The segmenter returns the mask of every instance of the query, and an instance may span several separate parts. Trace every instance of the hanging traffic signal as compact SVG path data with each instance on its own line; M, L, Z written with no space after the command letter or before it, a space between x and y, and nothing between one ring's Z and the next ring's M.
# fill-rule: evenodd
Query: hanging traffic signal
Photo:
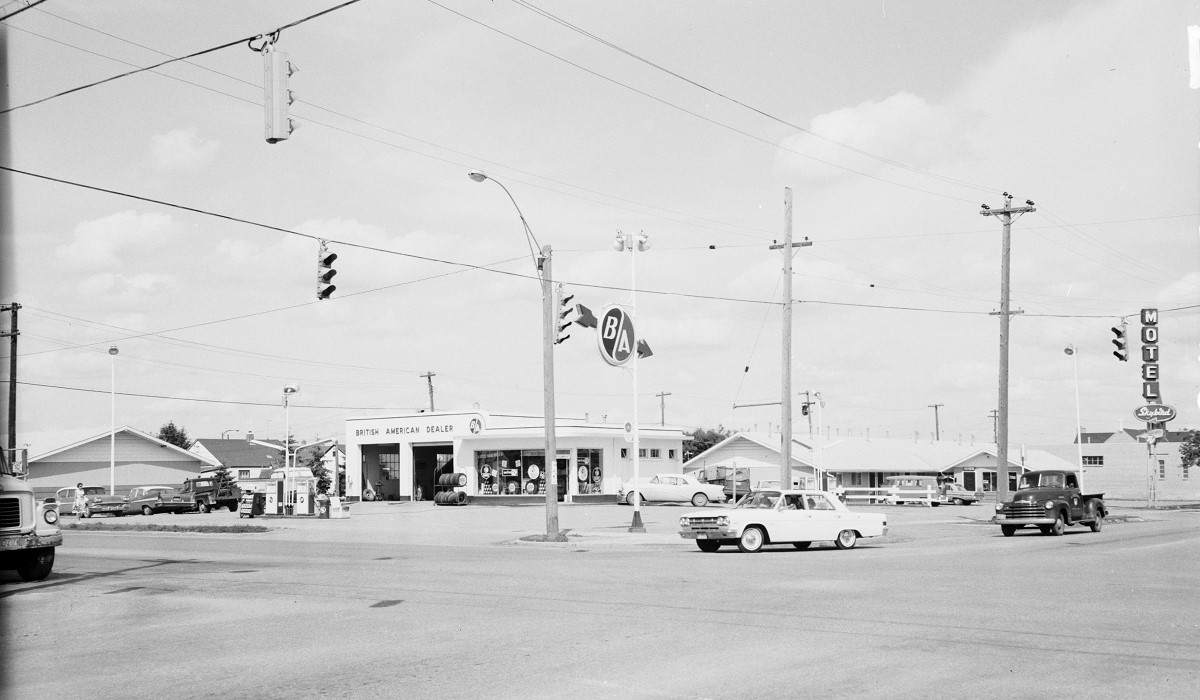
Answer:
M331 284L331 280L338 272L332 268L332 264L338 256L327 249L326 242L321 240L318 255L317 284L317 296L318 300L328 299L336 289L335 285Z
M1120 361L1124 362L1128 361L1126 343L1127 345L1126 332L1126 324L1122 323L1121 325L1112 327L1111 330L1116 337L1111 341L1117 348L1112 354Z
M289 108L295 98L294 93L288 87L288 78L299 69L287 60L287 54L275 50L273 43L268 42L262 49L264 58L265 128L265 138L268 143L275 143L289 138L296 125L289 115Z
M557 290L558 304L559 308L555 344L560 344L571 336L565 332L573 322L569 317L577 310L569 303L574 299L574 295L562 296L562 290L561 285Z

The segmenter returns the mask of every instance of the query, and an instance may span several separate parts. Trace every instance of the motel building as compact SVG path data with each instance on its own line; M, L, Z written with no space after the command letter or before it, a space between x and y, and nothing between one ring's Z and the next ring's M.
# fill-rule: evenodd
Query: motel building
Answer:
M544 420L542 416L467 411L422 413L348 418L346 422L346 497L359 500L373 495L384 500L433 500L437 491L454 490L465 492L472 502L507 503L545 499L547 481ZM558 500L565 502L614 502L621 483L634 480L634 446L628 424L559 417L555 423ZM682 447L685 436L681 429L667 426L642 426L639 431L639 476L646 478L658 473L682 472ZM451 486L444 483L443 475L462 474Z

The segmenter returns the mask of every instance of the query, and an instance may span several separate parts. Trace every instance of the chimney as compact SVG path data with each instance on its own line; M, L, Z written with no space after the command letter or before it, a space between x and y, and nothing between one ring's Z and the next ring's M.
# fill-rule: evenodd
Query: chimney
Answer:
M251 441L255 439L254 433L252 431L248 431L247 430L245 439L248 441Z

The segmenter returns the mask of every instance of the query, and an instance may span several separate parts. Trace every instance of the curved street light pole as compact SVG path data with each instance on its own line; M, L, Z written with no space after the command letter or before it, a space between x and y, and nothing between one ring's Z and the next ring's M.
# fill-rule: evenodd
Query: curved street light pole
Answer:
M108 352L110 356L110 376L111 380L110 389L110 495L115 495L115 358L119 351L117 347L114 345L109 348Z
M544 465L546 472L546 540L551 541L566 541L566 537L560 532L557 507L558 489L557 455L555 425L554 350L557 322L552 272L552 250L550 245L541 246L534 254L537 241L514 197L502 183L479 171L472 171L468 175L475 183L489 180L502 188L512 203L518 214L525 233L533 261L541 282L543 305L543 363L545 452Z

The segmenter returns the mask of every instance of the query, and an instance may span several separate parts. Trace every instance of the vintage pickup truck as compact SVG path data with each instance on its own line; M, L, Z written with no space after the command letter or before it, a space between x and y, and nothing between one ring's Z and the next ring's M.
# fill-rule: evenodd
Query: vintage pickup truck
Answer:
M997 504L994 522L1000 525L1003 536L1011 536L1019 529L1027 525L1037 525L1043 534L1062 535L1068 525L1086 525L1094 532L1100 531L1107 513L1102 493L1086 494L1081 492L1078 475L1073 471L1055 470L1030 471L1021 476L1017 489L1010 502Z

